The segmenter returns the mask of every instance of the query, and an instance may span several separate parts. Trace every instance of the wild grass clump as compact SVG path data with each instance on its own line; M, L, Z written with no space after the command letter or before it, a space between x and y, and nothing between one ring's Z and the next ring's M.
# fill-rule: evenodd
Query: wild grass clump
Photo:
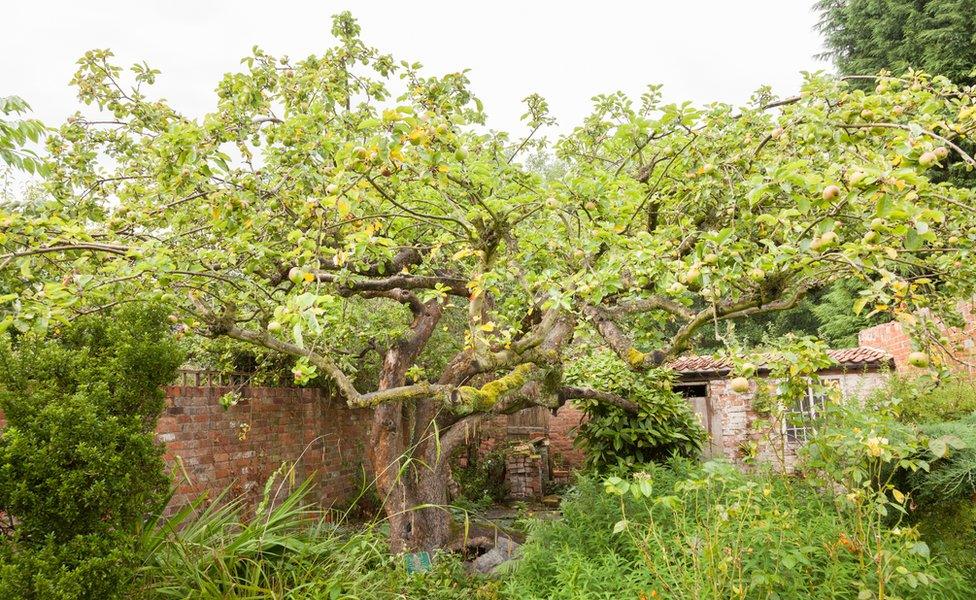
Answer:
M308 480L278 502L274 499L280 489L269 482L263 502L252 513L241 500L215 501L210 507L197 510L192 505L169 519L160 519L146 528L139 542L145 561L138 574L145 597L211 599L340 599L363 598L418 599L495 598L496 584L467 576L459 559L447 554L436 555L433 570L424 574L407 575L402 558L390 555L388 540L381 524L375 523L352 529L342 525L343 514L325 514L308 503Z

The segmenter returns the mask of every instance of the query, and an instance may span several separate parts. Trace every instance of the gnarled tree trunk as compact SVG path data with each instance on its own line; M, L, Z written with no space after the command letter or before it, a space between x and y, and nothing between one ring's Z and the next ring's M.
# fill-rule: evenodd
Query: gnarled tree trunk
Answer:
M445 546L451 536L451 515L447 507L449 476L449 459L437 438L438 432L433 422L437 417L439 405L433 398L380 404L375 410L371 428L369 456L377 487L390 528L390 543L392 552L431 550ZM435 299L418 308L409 334L395 344L386 352L380 374L379 391L404 386L407 369L413 365L442 314L442 306Z
M390 529L390 543L392 552L431 550L443 547L450 541L452 520L448 508L449 462L447 452L433 437L437 434L430 419L422 427L428 432L418 440L412 432L429 411L430 399L407 404L400 402L376 408L372 424L370 458L375 475L377 489L382 500Z

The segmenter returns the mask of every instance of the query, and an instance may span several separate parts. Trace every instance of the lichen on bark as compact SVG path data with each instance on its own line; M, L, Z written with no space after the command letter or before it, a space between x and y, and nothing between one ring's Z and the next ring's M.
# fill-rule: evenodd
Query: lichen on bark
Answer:
M499 399L506 395L518 390L529 380L530 376L537 368L534 363L525 363L516 367L509 373L478 388L471 386L463 386L458 389L461 401L456 412L460 414L467 414L489 410L498 403Z

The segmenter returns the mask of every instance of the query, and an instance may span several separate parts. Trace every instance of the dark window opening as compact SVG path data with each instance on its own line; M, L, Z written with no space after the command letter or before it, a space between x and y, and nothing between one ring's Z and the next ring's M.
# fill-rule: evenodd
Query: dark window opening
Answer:
M685 398L702 398L708 396L708 386L705 382L700 384L695 384L677 385L673 386L673 390Z

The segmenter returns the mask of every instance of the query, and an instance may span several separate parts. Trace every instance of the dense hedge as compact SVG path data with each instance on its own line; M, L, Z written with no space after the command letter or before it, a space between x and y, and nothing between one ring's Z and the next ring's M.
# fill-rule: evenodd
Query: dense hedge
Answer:
M135 306L117 309L109 316L83 318L45 337L30 335L0 342L0 406L8 421L0 440L0 507L9 526L0 544L0 598L108 598L122 595L124 583L131 578L134 549L132 533L147 513L162 508L169 485L153 430L165 399L161 387L172 381L184 355L170 334L166 311L159 307Z

